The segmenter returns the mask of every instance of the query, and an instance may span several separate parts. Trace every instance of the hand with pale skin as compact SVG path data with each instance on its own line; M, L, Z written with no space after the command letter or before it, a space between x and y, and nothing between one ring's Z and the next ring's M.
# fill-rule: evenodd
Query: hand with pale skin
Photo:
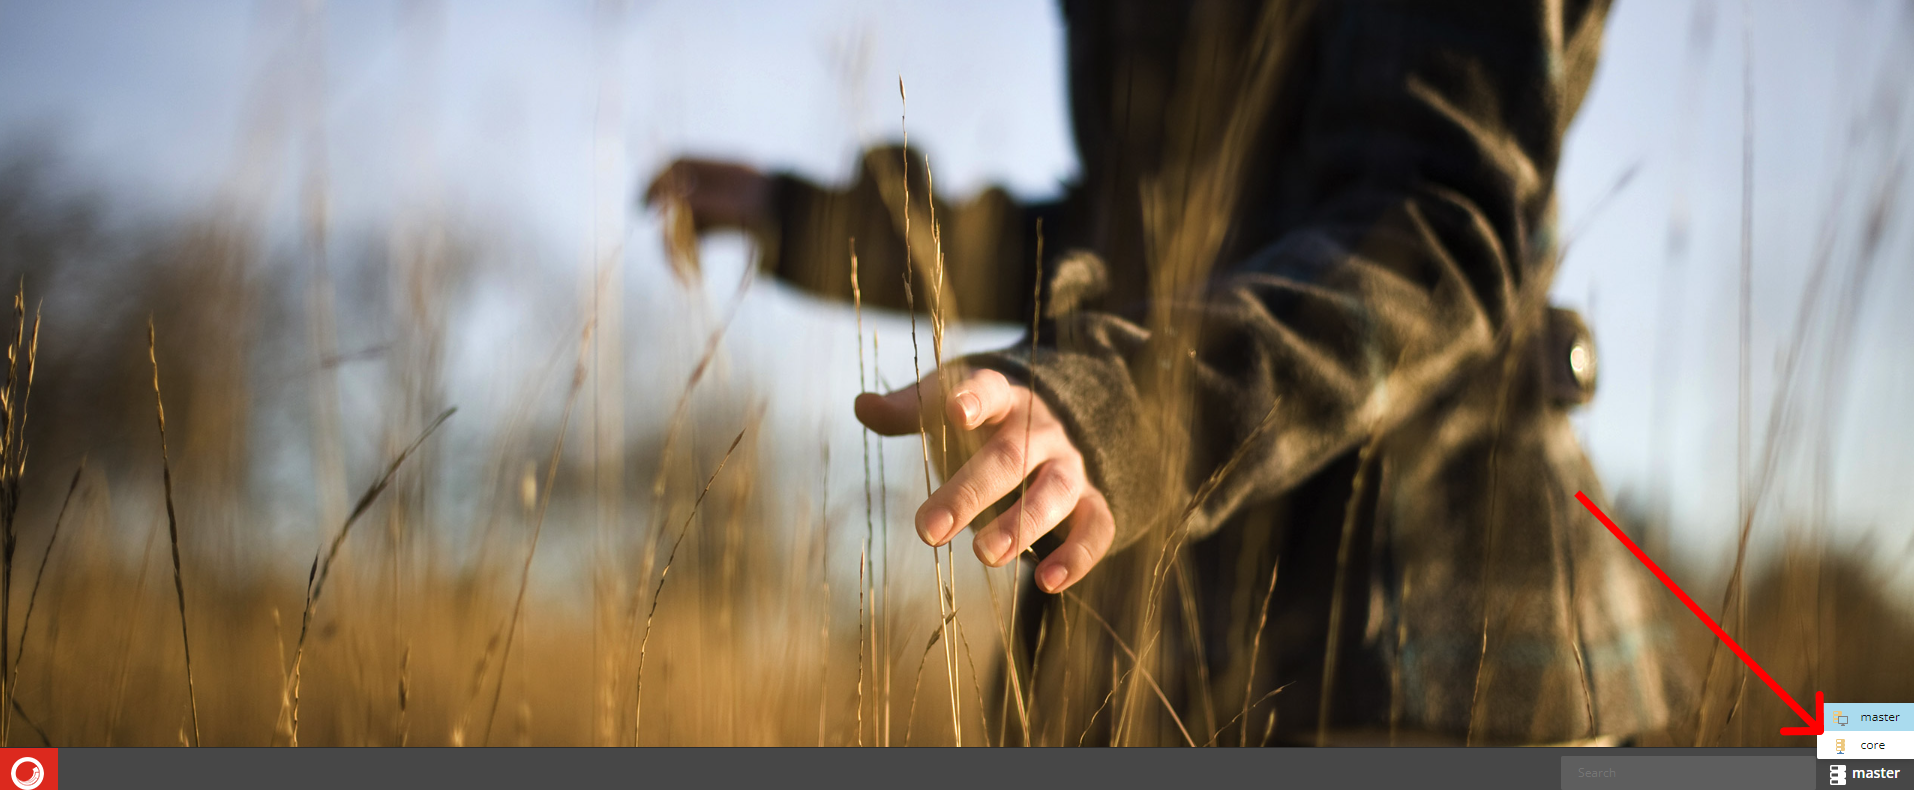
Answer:
M927 544L942 547L988 507L1017 490L1027 476L1031 482L1020 503L1014 503L974 535L973 550L987 566L1000 567L1012 561L1040 537L1061 526L1067 531L1063 543L1039 563L1033 576L1040 589L1056 594L1080 581L1107 554L1115 535L1114 521L1106 499L1087 479L1084 460L1045 401L993 370L977 370L950 384L950 398L944 403L940 372L929 373L919 384L884 395L864 392L855 401L856 417L872 430L887 437L914 434L927 425L933 437L940 417L956 430L979 433L978 449L922 505L915 516L916 531ZM925 402L920 423L919 391Z

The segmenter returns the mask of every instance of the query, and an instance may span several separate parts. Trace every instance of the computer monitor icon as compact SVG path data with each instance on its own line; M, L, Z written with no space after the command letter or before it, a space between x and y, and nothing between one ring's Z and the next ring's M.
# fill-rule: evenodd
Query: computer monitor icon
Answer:
M1835 711L1835 721L1840 726L1846 726L1849 722L1849 718L1841 711Z

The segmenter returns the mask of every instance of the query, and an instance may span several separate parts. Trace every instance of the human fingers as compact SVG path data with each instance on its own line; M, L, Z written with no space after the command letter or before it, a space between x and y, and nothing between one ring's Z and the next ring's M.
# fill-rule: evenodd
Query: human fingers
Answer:
M1068 443L1061 435L1042 431L1026 434L1021 425L1010 425L998 431L941 486L929 496L917 512L916 526L921 538L935 546L948 542L962 526L970 523L985 509L1011 492L1020 484L1030 469L1065 452L1059 443Z
M963 430L974 430L980 427L1000 422L1019 406L1024 405L1024 399L1017 396L1024 390L1011 384L1003 374L995 370L983 369L972 372L952 387L952 394L945 405L946 419Z
M878 434L890 436L905 435L936 424L939 411L946 413L950 421L964 431L1001 421L1024 402L1018 398L1021 390L996 370L979 370L969 374L953 386L951 399L945 403L939 371L927 375L918 383L886 394L862 393L854 400L854 410L859 420ZM939 403L944 403L944 409L933 408Z
M883 436L898 436L916 433L922 428L930 427L937 413L934 406L943 401L938 371L933 371L919 382L885 394L863 393L857 396L854 402L854 412L858 420L873 431Z
M1114 520L1106 500L1094 487L1087 486L1069 518L1069 534L1060 546L1041 562L1033 574L1038 587L1050 593L1058 593L1080 581L1106 554L1113 542L1115 534Z
M999 567L1009 562L1040 537L1054 528L1075 509L1087 485L1080 460L1073 457L1049 460L1039 467L1033 479L1018 501L979 532L973 541L973 550L981 561L992 567Z

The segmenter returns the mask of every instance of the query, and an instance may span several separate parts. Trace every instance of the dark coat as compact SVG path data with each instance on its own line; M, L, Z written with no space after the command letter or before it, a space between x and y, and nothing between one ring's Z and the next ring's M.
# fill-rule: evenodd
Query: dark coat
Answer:
M1685 686L1663 616L1665 594L1572 497L1579 489L1605 501L1565 414L1592 390L1592 348L1578 320L1545 304L1556 257L1552 212L1561 141L1593 75L1607 3L1554 0L1168 4L1066 1L1073 116L1083 175L1058 203L1023 207L994 190L963 205L937 204L948 283L944 308L966 317L1029 321L1036 219L1043 218L1046 280L1039 343L966 360L1030 383L1063 419L1118 520L1118 547L1143 558L1100 574L1148 573L1166 540L1182 554L1185 603L1163 618L1195 635L1157 670L1188 718L1219 726L1245 698L1293 683L1253 716L1250 740L1420 742L1539 743L1648 732L1680 715ZM785 177L777 189L779 223L765 238L776 274L817 293L848 297L846 237L856 237L867 302L902 307L903 154L876 150L851 189L831 192ZM910 164L919 306L927 304L932 247L925 166ZM1244 651L1273 565L1281 565L1256 663ZM1114 584L1139 591L1148 576Z

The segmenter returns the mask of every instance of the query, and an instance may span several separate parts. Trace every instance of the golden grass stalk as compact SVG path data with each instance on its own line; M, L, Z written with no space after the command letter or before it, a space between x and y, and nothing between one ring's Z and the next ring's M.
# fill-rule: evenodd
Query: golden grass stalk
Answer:
M688 533L701 505L715 480L739 445L746 432L741 430L720 460L698 495L667 556L651 598L651 604L645 620L643 634L639 646L633 699L634 703L632 745L637 746L640 731L642 708L643 673L649 638L663 588L678 550Z
M947 374L943 352L947 313L943 288L946 274L945 259L941 244L941 228L936 216L934 176L926 160L927 193L926 202L929 212L934 265L930 311L934 364L940 372L939 383L944 403L948 403L952 395L952 376ZM961 721L961 699L956 652L958 645L946 640L945 647L948 656L953 722ZM949 572L943 583L943 589L953 611L957 605L956 579L957 573L953 539L945 545L945 556L949 563ZM950 446L950 429L947 421L939 419L940 453L946 470L952 466L953 458ZM953 621L963 648L965 661L970 664L975 684L974 663L961 621ZM961 725L956 727L957 745L962 745ZM980 716L982 712L981 689L978 689Z
M875 512L871 477L870 430L860 426L867 535L859 559L860 627L857 705L857 745L863 746L863 677L865 642L864 629L864 601L868 594L870 601L872 661L876 660L876 610L875 589L868 586L875 583L874 573L867 575L870 551L875 547ZM861 287L854 237L849 240L851 271L850 275L856 327L857 357L860 393L869 390L864 352L861 301Z
M934 181L927 169L927 202L930 212L932 249L934 268L929 312L935 370L943 371L944 312L941 308L944 273L940 231L936 220ZM913 343L913 364L919 383L914 385L921 406L921 369L918 363L911 252L908 140L906 91L900 75L900 125L903 136L903 184L906 291ZM952 621L947 614L956 611L954 546L948 545L943 555L933 546L933 566L941 613L945 615L942 628L949 629ZM956 746L962 746L961 694L954 642L947 633L943 641L954 738ZM931 479L927 429L920 407L920 439L923 443L926 496L934 490ZM940 418L940 452L945 465L950 461L947 423ZM940 375L939 386L947 403L951 387L948 375ZM950 556L952 565L947 582L941 556Z
M72 478L51 531L47 546L42 555L28 598L26 609L23 615L18 651L13 657L5 682L6 710L17 710L19 706L16 697L19 669L25 658L32 619L41 585L45 578L47 567L57 545L69 506L86 467L86 459L83 457ZM7 745L6 737L9 733L0 733L0 746ZM9 556L7 564L11 564Z
M953 621L963 648L965 661L970 674L977 705L977 713L981 727L979 731L982 735L986 748L991 744L986 716L987 709L983 696L983 687L974 662L974 658L961 621ZM952 576L954 577L956 567L954 557L951 564ZM955 605L953 596L953 611Z
M1020 573L1021 555L1009 565L1011 589L1010 619L1003 633L1004 652L1010 683L1005 692L1016 696L1024 746L1031 746L1030 721L1023 693L1020 675L1012 648L1012 642L1016 634L1016 619L1019 613ZM1039 217L1036 222L1035 269L1032 292L1029 365L1035 366L1041 310L1041 295L1043 279L1043 249L1044 245L1043 218ZM1023 464L1019 486L1017 535L1023 535L1027 521L1027 508L1029 442L1034 412L1035 381L1026 382L1027 397L1022 458ZM1000 710L1000 720L1007 726L1007 712ZM999 744L1005 739L1000 731ZM995 606L994 589L992 599Z
M1112 654L1112 672L1113 682L1110 690L1086 722L1083 730L1079 737L1078 746L1083 746L1091 729L1103 710L1107 709L1118 691L1136 668L1134 663L1131 670L1126 670L1120 674L1116 674L1116 657ZM1114 732L1112 738L1114 746L1115 737Z
M1176 578L1178 595L1183 611L1184 635L1191 649L1197 688L1196 701L1200 703L1205 725L1212 733L1218 729L1207 651L1202 634L1201 621L1195 596L1195 582L1190 569L1190 563L1180 555L1173 567Z
M1341 627L1345 606L1345 585L1353 539L1359 514L1360 503L1364 498L1369 476L1369 467L1380 437L1376 437L1367 442L1358 454L1357 469L1346 505L1337 554L1330 610L1328 616L1328 635L1325 646L1315 743L1318 747L1327 745L1328 725L1327 719L1331 706L1336 667L1341 645Z
M927 425L922 406L921 380L922 374L918 348L914 282L910 240L911 206L909 195L909 174L907 100L904 82L900 75L900 125L902 129L904 149L900 156L903 163L904 230L905 248L904 285L911 332L914 381L912 386L919 405L919 430L926 495L934 490L931 471ZM945 648L953 731L956 744L962 746L962 734L959 708L958 683L950 637L946 632L942 637ZM937 547L932 546L935 592L940 611L940 629L948 630L954 607L946 598L947 588L943 581L942 556ZM933 343L936 339L935 320L933 316ZM914 691L912 707L916 704Z
M309 574L306 598L302 613L300 632L296 640L293 661L287 675L285 695L289 725L289 745L298 746L298 734L301 672L305 650L318 603L333 566L352 527L390 485L399 468L457 409L448 408L429 424L414 441L395 456L381 476L364 492L323 554L316 553Z
M1245 686L1244 704L1242 710L1234 720L1240 719L1243 723L1238 746L1247 747L1248 715L1253 705L1250 701L1258 662L1262 634L1267 624L1267 619L1280 568L1280 556L1277 556L1272 564L1270 579L1261 607L1257 624L1252 640Z
M452 746L465 746L465 731L469 722L471 706L482 692L483 685L493 658L504 637L502 629L491 634L475 665L459 721L451 734Z
M108 715L105 745L112 747L124 707L125 692L132 665L133 641L136 627L140 622L140 618L128 617L125 626L125 634L120 647L121 658ZM129 605L129 611L141 611L147 584L147 578L152 565L151 558L154 544L158 536L158 529L148 530L148 537L140 555L140 570L133 585L134 599Z
M10 665L8 636L10 632L11 588L13 561L18 540L17 516L27 455L24 432L37 354L40 320L37 310L33 321L31 335L27 334L23 281L14 301L16 333L7 350L8 366L5 384L0 389L0 459L0 697L12 702L14 693L12 673L5 670ZM0 746L8 742L12 709L11 705L0 711ZM20 377L20 357L25 354L26 376Z
M274 629L274 642L277 653L277 662L274 666L276 673L280 667L286 667L285 644L282 619L279 608L275 605L270 611ZM279 721L285 717L285 712L290 710L291 701L289 684L281 684L281 711L276 717L273 739L277 738ZM288 736L290 739L290 728L288 728Z
M500 653L498 678L480 745L488 744L505 680L505 676L529 584L529 577L550 502L569 424L579 394L587 377L587 358L590 352L596 319L595 315L586 324L581 333L578 354L566 400L549 459L530 542L522 568L512 611L504 626L503 647ZM462 741L465 722L462 717L455 740ZM479 674L482 679L486 658L481 657Z
M178 610L180 615L182 641L193 733L192 744L200 744L200 732L189 635L180 556L178 523L174 501L170 461L165 435L165 418L156 353L156 329L149 315L149 360L152 364L157 422L162 460L163 485Z
M1049 618L1039 614L1038 635L1029 662L1031 682L1025 698L1021 702L1026 710L1034 710L1035 706L1037 677L1049 632ZM1040 744L1038 736L1031 734L1027 723L1032 717L1027 714L1022 714L1026 724L1025 745Z
M409 642L402 653L399 670L398 700L399 712L399 745L403 747L409 745L410 725L407 717L409 701L411 693L410 661L412 653L412 647Z
M756 266L747 266L734 295L718 325L707 338L703 350L675 404L660 452L658 470L652 480L653 502L641 565L641 575L649 576L664 528L668 503L665 495L673 455L683 428L688 419L691 397L713 362L727 332L754 280ZM632 640L639 630L638 614L641 608L643 585L634 584L626 610L626 623L613 663L613 672L609 685L611 695L622 683L622 672L627 662Z
M859 602L858 625L859 629L858 648L859 652L856 683L855 732L854 744L859 747L863 746L864 680L864 659L863 652L865 644L866 568L869 547L867 541L860 549L858 568L859 578Z
M1249 710L1255 706L1276 696L1294 683L1292 682L1275 689L1252 702L1245 698L1246 702L1242 711L1216 729L1204 746L1214 746L1222 732L1239 721L1244 721L1243 730L1246 742L1247 724L1246 717Z
M923 670L932 649L934 649L943 638L944 630L948 624L956 615L956 611L951 611L933 628L922 653L916 670L911 701L907 715L907 723L905 747L910 747L914 725L914 715L922 678Z
M1081 608L1093 618L1103 628L1125 655L1131 659L1135 676L1141 678L1155 694L1189 746L1196 746L1194 740L1183 723L1176 710L1149 671L1142 665L1139 654L1130 647L1113 626L1071 590L1065 590L1062 594L1080 604Z
M1028 718L1014 649L1017 591L1020 585L1019 566L1013 562L1005 567L1012 597L1008 625L996 587L992 584L989 569L984 570L984 586L992 607L992 620L998 631L1007 676L1000 700L998 745L1008 744L1009 701L1014 695L1017 703L1016 711L1023 729L1024 746L1029 746ZM987 719L985 723L986 739L988 743ZM979 686L980 706L983 705Z
M879 533L880 546L878 554L884 558L880 588L883 594L883 629L877 640L879 647L877 653L883 655L883 690L881 695L884 708L882 720L882 745L891 746L893 658L890 641L894 631L890 596L888 538L890 523L888 517L888 481L883 441L876 442L879 495L879 522L887 527ZM874 329L872 336L872 371L875 382L881 389L888 389L881 372L881 351L878 334Z
M1056 610L1063 626L1062 642L1064 653L1064 658L1057 714L1059 744L1063 744L1067 735L1072 669L1072 662L1068 660L1071 652L1073 631L1071 624L1069 608L1067 604L1057 606ZM1035 690L1033 681L1032 697L1034 702Z
M826 726L829 697L828 693L830 628L832 620L832 609L830 603L830 576L828 567L830 526L829 493L830 447L826 439L821 446L821 468L819 523L817 548L818 562L818 577L821 583L821 599L824 616L819 626L818 675L819 680L817 745L822 748L826 743Z
M1229 458L1200 485L1184 506L1180 515L1162 542L1150 585L1145 600L1146 604L1143 633L1151 634L1151 639L1143 645L1143 654L1146 658L1153 648L1158 630L1157 611L1168 566L1176 562L1191 521L1224 480L1233 472L1246 455L1248 450L1267 431L1273 427L1280 399L1272 400L1271 406L1257 426L1232 452ZM1126 704L1123 710L1118 730L1124 729L1129 722L1130 707ZM1101 623L1103 618L1091 611ZM1144 658L1137 657L1139 664Z

